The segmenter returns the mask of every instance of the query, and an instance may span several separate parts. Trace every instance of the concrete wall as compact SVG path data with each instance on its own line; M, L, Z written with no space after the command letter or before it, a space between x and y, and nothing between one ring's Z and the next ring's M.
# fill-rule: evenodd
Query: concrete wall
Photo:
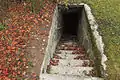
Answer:
M58 43L61 36L61 21L60 14L58 10L58 7L56 7L54 13L51 27L49 34L48 41L48 46L47 44L45 55L41 69L40 75L41 73L41 75L45 73L46 73L47 68L47 64L48 66L51 58L52 58L56 48L57 43Z
M81 18L79 22L78 32L78 36L79 44L82 44L86 50L87 54L89 54L90 58L94 59L94 57L92 47L92 43L90 37L91 34L90 34L88 30L89 28L88 29L89 25L85 12L84 7L83 10L80 12L82 13Z
M81 18L79 22L78 32L78 36L79 44L82 44L83 45L85 49L87 54L89 55L90 59L94 60L95 62L95 68L97 72L97 76L103 77L104 75L103 68L101 64L101 57L100 52L96 46L95 39L92 33L92 28L91 30L90 26L86 12L84 8L83 8L82 12L80 13L82 13Z

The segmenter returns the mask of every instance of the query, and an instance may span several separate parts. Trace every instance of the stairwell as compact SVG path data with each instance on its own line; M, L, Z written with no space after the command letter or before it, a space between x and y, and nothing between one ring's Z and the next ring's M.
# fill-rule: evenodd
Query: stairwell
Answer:
M78 45L76 37L77 36L69 35L62 37L60 41L57 46L56 50L53 56L53 58L51 58L50 63L47 68L47 72L51 75L48 76L52 78L47 78L44 80L101 80L100 78L96 77L96 73L97 74L95 69L94 68L94 61L90 60L85 51L84 47L80 45ZM54 75L56 77L51 77Z
M71 5L70 4L69 9L64 7L66 6L62 5L58 5L56 8L53 18L52 26L50 31L49 36L48 44L46 50L44 59L41 70L40 75L40 80L103 80L104 75L104 71L102 66L101 65L101 57L99 51L95 46L92 42L93 42L91 38L92 36L89 22L88 21L84 7L84 4L82 4L78 6L74 5ZM93 47L96 51L95 53L93 49Z

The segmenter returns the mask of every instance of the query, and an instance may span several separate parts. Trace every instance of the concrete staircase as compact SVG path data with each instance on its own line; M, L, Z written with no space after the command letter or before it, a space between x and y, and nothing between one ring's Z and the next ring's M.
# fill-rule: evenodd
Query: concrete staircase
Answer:
M83 47L78 45L76 40L75 37L71 37L66 39L64 38L62 38L57 46L55 54L54 53L52 60L51 58L50 63L47 68L47 73L49 74L44 74L44 79L42 80L104 80L98 77L96 77L96 72L94 68L94 62L91 60L89 58L86 54L84 49Z

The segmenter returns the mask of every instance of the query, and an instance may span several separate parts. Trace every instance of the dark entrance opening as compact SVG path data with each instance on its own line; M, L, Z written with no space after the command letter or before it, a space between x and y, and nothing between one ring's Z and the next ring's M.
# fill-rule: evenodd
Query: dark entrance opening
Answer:
M81 20L82 7L78 7L70 6L70 7L63 10L62 12L62 16L63 30L63 35L76 35L77 37L77 35L79 24L80 18Z

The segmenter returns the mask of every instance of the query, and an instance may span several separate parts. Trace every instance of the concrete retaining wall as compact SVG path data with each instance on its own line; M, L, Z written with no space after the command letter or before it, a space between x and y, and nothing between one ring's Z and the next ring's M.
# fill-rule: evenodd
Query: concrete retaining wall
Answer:
M81 14L82 12L81 18L79 22L78 35L78 37L79 43L83 45L87 54L88 54L91 60L95 61L95 69L97 72L97 76L103 77L102 76L104 75L102 71L103 71L103 68L101 64L101 56L99 51L96 46L94 37L92 33L92 31L90 27L89 21L86 13L85 9L84 7L82 11Z
M48 41L48 46L47 44L45 55L41 69L40 75L41 74L45 74L47 69L47 65L49 64L51 58L52 58L56 48L57 43L58 43L61 36L61 27L60 29L61 25L60 22L61 24L60 14L58 10L58 7L56 7L54 13L51 27L49 34Z

